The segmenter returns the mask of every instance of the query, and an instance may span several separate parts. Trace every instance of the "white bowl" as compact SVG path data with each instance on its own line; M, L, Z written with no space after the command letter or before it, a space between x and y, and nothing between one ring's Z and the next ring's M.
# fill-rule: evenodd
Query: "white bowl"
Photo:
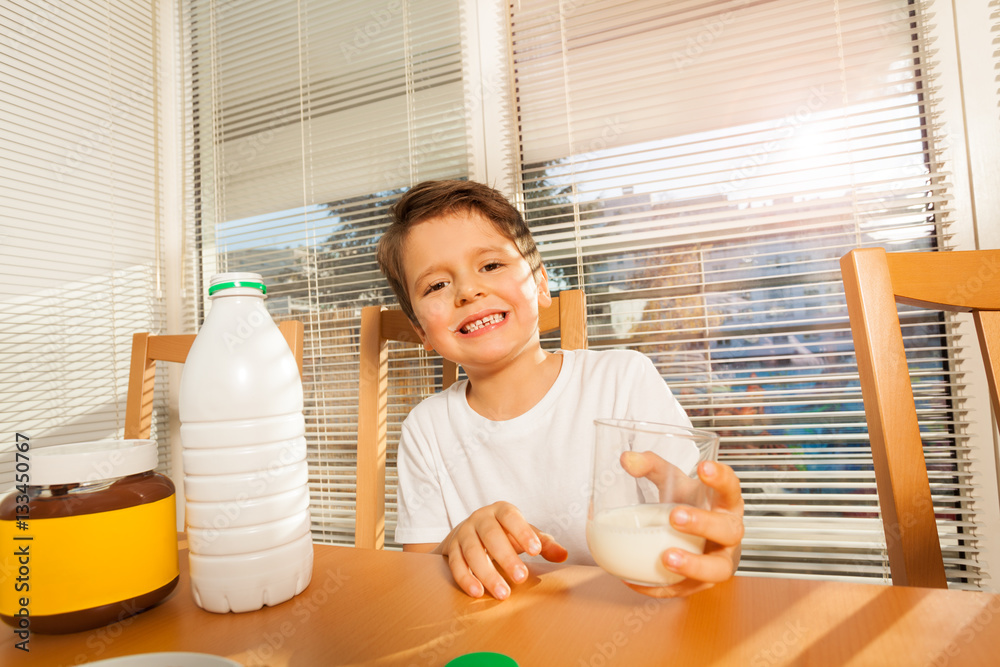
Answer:
M240 663L218 656L204 653L184 652L160 652L154 653L137 654L102 660L86 664L103 667L243 667Z

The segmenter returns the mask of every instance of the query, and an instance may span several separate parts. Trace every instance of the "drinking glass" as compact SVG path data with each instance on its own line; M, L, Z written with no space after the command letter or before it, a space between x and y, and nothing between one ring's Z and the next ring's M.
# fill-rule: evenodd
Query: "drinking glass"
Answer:
M669 523L670 512L677 505L711 509L713 490L701 482L697 475L698 463L717 459L719 439L716 434L708 431L651 422L607 419L597 419L592 491L586 531L588 546L596 563L606 571L628 582L648 586L668 586L684 578L663 566L661 556L668 548L677 547L699 555L704 552L705 539L677 531ZM634 472L638 454L654 463L654 468L643 477L632 476L626 465Z

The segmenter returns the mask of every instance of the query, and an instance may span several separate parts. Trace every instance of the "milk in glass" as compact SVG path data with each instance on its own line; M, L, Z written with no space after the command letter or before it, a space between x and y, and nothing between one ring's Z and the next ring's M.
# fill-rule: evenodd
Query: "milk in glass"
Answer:
M669 515L676 503L652 503L627 506L598 512L587 524L587 540L592 556L597 564L608 572L631 583L656 586L672 585L685 577L668 570L662 563L661 555L669 548L676 547L693 553L702 554L706 539L679 532L669 525Z

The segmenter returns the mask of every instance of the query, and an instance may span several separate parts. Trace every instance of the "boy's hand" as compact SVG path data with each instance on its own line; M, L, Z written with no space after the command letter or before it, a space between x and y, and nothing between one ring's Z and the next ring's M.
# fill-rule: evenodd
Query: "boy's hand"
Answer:
M567 550L555 541L552 536L542 532L527 522L515 506L506 502L498 502L475 511L464 521L454 528L435 550L446 556L455 581L468 595L479 598L486 591L499 600L507 599L511 589L498 570L497 564L513 582L522 582L527 578L528 570L517 554L539 555L552 562L563 562L568 555Z
M711 511L684 506L673 508L670 517L671 525L680 532L706 537L705 554L694 554L678 548L670 548L660 556L668 570L684 575L686 579L668 587L648 587L625 582L629 587L648 596L664 598L687 596L727 580L735 573L740 557L740 546L744 533L743 519L744 505L738 478L728 465L709 461L699 464L698 474L702 482L715 490ZM638 477L645 476L656 482L655 478L664 474L654 462L647 460L646 465L631 465L629 472Z

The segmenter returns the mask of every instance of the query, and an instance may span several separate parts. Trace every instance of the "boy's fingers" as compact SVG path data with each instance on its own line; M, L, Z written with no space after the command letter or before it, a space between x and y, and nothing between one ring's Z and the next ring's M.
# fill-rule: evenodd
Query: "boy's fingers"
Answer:
M707 511L685 506L679 506L670 511L670 524L680 532L697 535L723 546L735 546L742 541L744 533L744 526L740 515L726 511Z
M480 542L484 551L482 556L469 561L472 572L495 598L502 600L508 598L511 591L508 583L499 573L496 566L503 570L512 582L523 582L528 576L528 569L517 555L522 550L534 555L541 551L541 541L533 528L524 518L518 509L509 503L501 502L489 507L475 521L475 540ZM474 550L477 544L472 539L467 549Z
M520 582L527 578L528 572L526 567L517 554L523 552L533 556L540 553L542 549L542 540L539 532L535 527L528 523L521 513L515 506L508 503L501 503L496 512L496 518L501 529L497 535L492 536L496 542L496 548L499 552L489 549L491 556L498 561L509 577L516 582Z
M523 552L542 556L553 562L563 562L569 553L551 535L544 533L528 523L518 509L509 503L500 502L476 511L450 535L444 552L449 560L449 565L456 583L470 596L479 597L486 591L499 600L506 599L511 593L510 586L501 571L513 582L522 582L528 578L528 569L517 554Z
M449 567L456 583L464 592L472 597L477 598L482 596L484 592L484 588L482 584L471 572L461 550L456 548L449 551L447 555Z
M499 524L494 524L492 528L485 530L481 536L482 542L489 557L482 566L483 572L473 565L473 571L480 579L491 594L498 599L504 599L509 596L510 590L507 583L499 573L494 565L495 562L514 582L520 582L527 578L527 568L520 559L505 530Z
M732 566L728 559L718 554L698 555L677 549L672 549L662 555L664 564L673 571L687 577L674 585L663 587L650 587L624 582L632 589L645 595L656 598L668 598L683 597L704 590L730 578ZM670 563L678 561L672 557L675 551L683 563L676 567Z
M721 551L703 555L695 554L673 547L660 556L667 568L692 580L710 583L718 583L728 580L732 575L733 564L731 559Z
M682 474L678 468L651 452L624 452L620 458L623 468L634 477L645 477L659 487L670 481L675 485L695 483L687 476ZM743 500L739 480L730 466L713 461L705 461L698 465L698 473L701 481L715 490L717 495L716 506L725 509L743 508Z
M508 503L500 503L495 514L497 520L507 533L509 542L513 548L531 555L537 555L541 552L542 544L540 533L535 527L528 523L519 510L514 506Z
M638 478L645 478L661 489L669 486L683 492L697 483L692 478L682 473L680 469L652 452L630 452L622 453L620 460L622 467L632 476Z
M503 554L503 549L497 546L496 540L484 536L470 535L461 545L462 556L467 563L472 576L481 583L485 591L501 601L510 595L509 586L497 570L494 561L503 565L504 560L507 556ZM503 538L502 543L506 545L507 554L520 563L507 541Z
M731 578L738 562L739 546L744 535L743 516L744 506L739 481L731 467L714 461L706 461L698 465L698 474L701 481L714 490L711 510L704 510L686 506L678 506L671 511L670 522L679 531L704 537L716 545L705 554L695 554L679 549L670 549L660 555L665 567L686 578L670 587L647 587L629 584L630 588L651 597L666 598L686 596L703 590Z
M629 474L636 478L645 477L658 486L662 485L668 478L672 469L677 469L657 455L650 452L637 452L627 451L622 454L620 458L621 465Z
M698 473L701 480L715 490L715 497L714 508L742 512L744 503L739 480L732 468L728 465L712 461L706 461L699 464Z
M542 543L540 555L548 561L558 563L564 562L568 556L568 551L549 534L538 531Z

